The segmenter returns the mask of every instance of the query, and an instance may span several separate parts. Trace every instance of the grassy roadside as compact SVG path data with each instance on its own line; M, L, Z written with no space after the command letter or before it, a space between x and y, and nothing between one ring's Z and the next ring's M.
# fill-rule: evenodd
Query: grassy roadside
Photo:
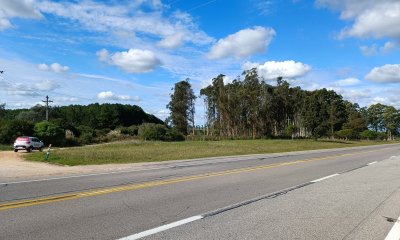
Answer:
M13 146L11 144L9 145L0 144L0 151L9 151L13 149Z
M196 141L174 142L148 142L132 141L118 142L109 144L88 146L76 148L62 149L57 149L53 150L48 161L54 163L73 166L76 165L86 165L116 163L132 163L161 161L209 157L236 155L270 153L320 149L338 148L384 144L389 142L381 141L359 141L355 142L351 141L345 142L336 141L288 140L227 140L225 141ZM44 161L44 152L35 152L35 153L24 155L25 159L35 161Z

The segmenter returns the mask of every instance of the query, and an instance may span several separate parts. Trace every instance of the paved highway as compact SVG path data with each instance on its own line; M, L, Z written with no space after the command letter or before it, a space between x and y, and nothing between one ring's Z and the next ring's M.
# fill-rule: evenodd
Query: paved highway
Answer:
M151 168L136 169L119 173L109 173L86 176L74 176L53 179L0 182L0 239L117 239L121 238L134 239L141 237L148 239L384 239L390 232L396 235L397 219L400 214L400 145L385 145L370 147L231 157L153 164Z

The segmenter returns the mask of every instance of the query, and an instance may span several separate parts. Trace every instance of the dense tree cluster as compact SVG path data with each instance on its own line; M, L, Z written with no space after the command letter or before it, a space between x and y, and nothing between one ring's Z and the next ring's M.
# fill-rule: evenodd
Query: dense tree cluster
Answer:
M368 108L360 108L358 104L343 100L342 96L331 90L323 89L312 91L306 91L298 87L291 87L287 81L279 77L275 86L268 84L258 76L256 69L243 72L243 80L240 76L230 83L224 84L224 75L220 75L213 79L211 84L205 88L201 89L200 93L204 100L207 120L206 125L206 134L210 136L220 136L233 138L248 137L256 138L268 136L273 137L310 137L314 138L325 137L349 139L372 139L381 138L392 139L399 134L400 126L400 112L393 107L375 103Z
M139 106L133 105L111 104L100 104L96 103L85 106L79 105L62 106L50 108L49 115L50 122L45 121L45 107L38 105L28 109L19 109L13 110L9 109L5 109L4 105L0 105L0 143L8 144L15 140L17 136L34 134L45 141L45 143L52 143L58 145L72 145L85 144L107 140L118 135L138 135L138 126L144 123L164 124L163 122L153 115L145 113Z

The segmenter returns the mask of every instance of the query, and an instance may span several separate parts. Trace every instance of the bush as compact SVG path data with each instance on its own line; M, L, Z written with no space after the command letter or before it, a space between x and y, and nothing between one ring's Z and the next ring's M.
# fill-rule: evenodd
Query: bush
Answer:
M121 134L133 136L137 136L138 135L138 131L139 127L137 125L133 125L128 127L123 127L117 128L120 130Z
M63 129L57 125L51 122L45 121L43 121L35 124L34 129L35 135L41 139L46 145L50 144L59 146L63 144L65 139L65 134Z
M338 131L335 133L337 137L348 140L351 139L351 140L358 139L359 137L357 132L351 129L344 129L339 131Z
M141 139L146 140L164 140L167 131L167 127L165 125L159 124L149 123L145 123L141 125L140 124L138 131L138 135Z
M382 132L378 132L377 135L377 140L387 140L388 138L387 134Z
M79 135L77 136L79 137L78 140L79 143L84 145L87 144L91 144L93 141L94 135L94 131L91 127L83 125L81 125L76 128L78 132Z
M185 136L176 129L174 128L170 129L167 129L167 131L164 138L164 141L183 141L185 140Z
M374 140L377 139L378 133L374 131L368 130L366 130L362 132L361 131L360 135L362 139L370 140Z
M28 136L32 135L34 131L34 127L33 123L21 120L12 120L8 121L5 121L1 122L0 129L0 143L4 144L8 144L13 143L14 140L19 136Z
M93 141L93 132L85 132L81 134L79 138L79 143L84 145L87 144L91 144Z

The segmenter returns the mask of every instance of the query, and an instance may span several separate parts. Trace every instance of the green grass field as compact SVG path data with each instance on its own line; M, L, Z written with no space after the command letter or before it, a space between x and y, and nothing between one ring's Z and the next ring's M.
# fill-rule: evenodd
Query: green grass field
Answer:
M162 161L208 157L237 155L269 153L322 149L350 147L371 145L389 143L384 141L377 142L373 141L360 141L354 142L350 141L346 142L335 141L289 140L226 140L222 141L196 141L174 142L149 142L133 141L117 142L108 144L96 145L64 149L53 149L47 162L73 166L76 165L86 165L116 163L132 163ZM38 161L44 161L45 151L23 155L27 160Z

